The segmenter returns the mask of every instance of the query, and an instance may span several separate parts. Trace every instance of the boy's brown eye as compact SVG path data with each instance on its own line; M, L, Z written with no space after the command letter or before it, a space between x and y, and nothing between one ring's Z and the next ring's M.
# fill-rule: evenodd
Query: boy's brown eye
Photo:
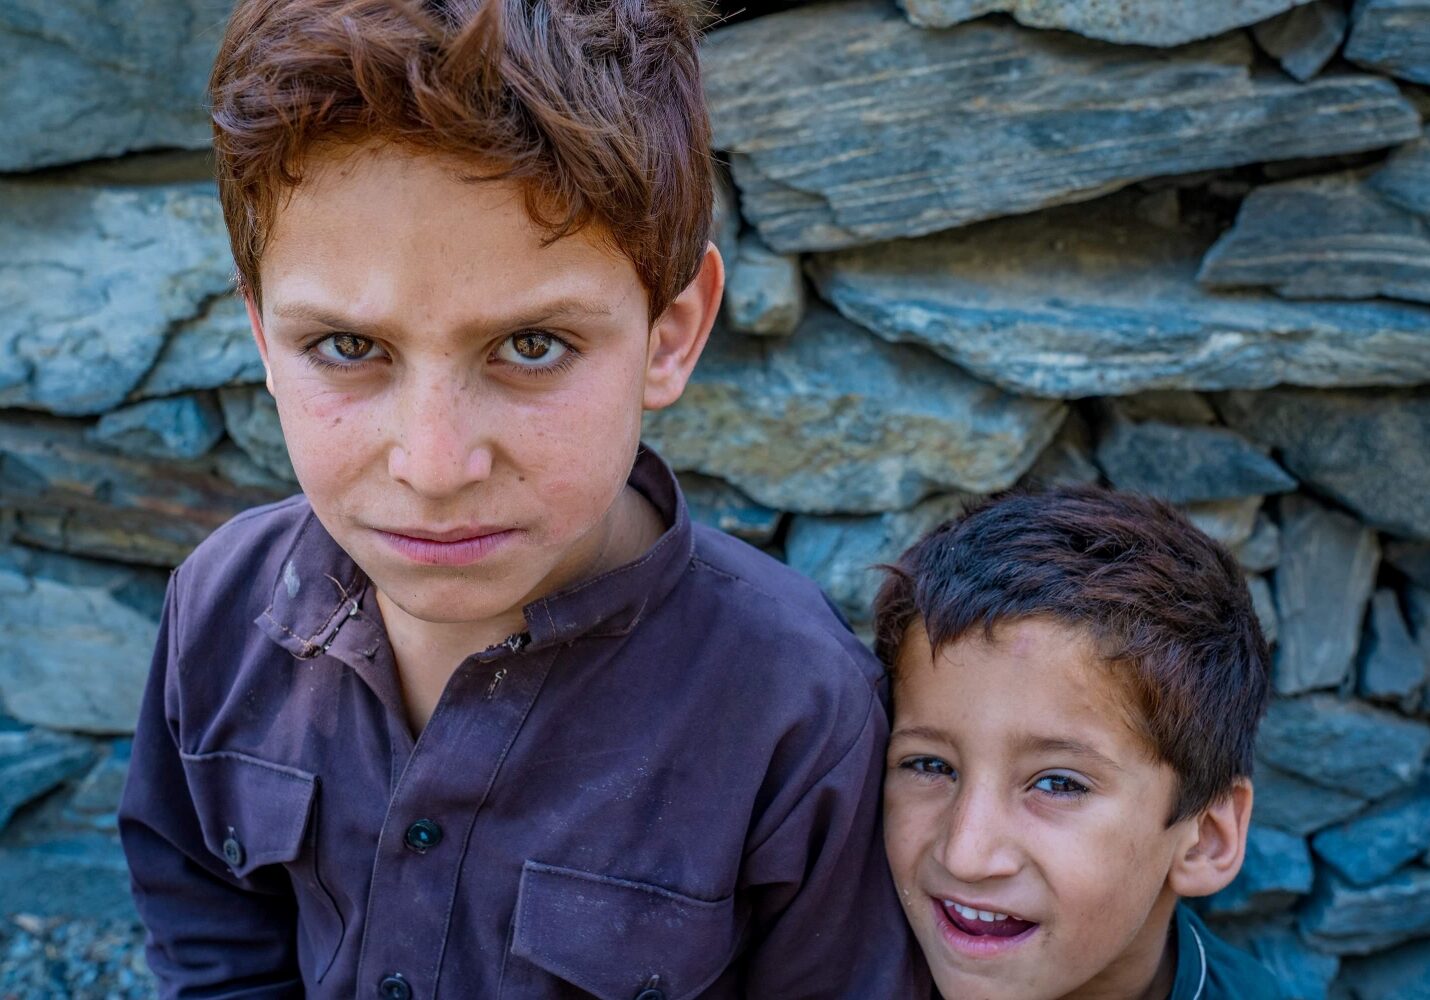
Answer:
M332 343L338 354L349 360L359 360L372 350L372 341L365 338L350 334L338 334L333 336Z
M535 333L517 334L513 339L513 345L518 354L529 360L540 360L549 352L552 344L552 338L549 334Z

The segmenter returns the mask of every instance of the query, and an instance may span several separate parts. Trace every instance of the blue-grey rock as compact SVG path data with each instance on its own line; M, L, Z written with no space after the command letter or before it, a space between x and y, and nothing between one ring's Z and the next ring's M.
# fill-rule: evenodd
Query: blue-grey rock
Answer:
M1312 844L1316 854L1335 869L1339 875L1354 885L1363 886L1377 882L1430 849L1430 776L1426 776L1415 786L1382 801L1346 823L1323 830L1314 836Z
M737 258L742 223L737 193L728 172L720 166L714 172L711 238L718 249L727 271Z
M678 478L693 520L703 523L757 545L766 545L774 539L782 516L780 511L757 503L723 480L691 473L681 473Z
M1299 81L1307 81L1320 72L1341 46L1348 28L1348 17L1340 0L1316 0L1253 26L1252 33L1258 44L1269 54L1278 60L1285 71Z
M265 371L251 332L244 304L237 296L226 294L211 302L205 312L174 327L153 366L143 380L131 394L131 398L163 397L196 390L264 382Z
M1328 991L1339 970L1341 963L1339 957L1318 952L1306 946L1292 930L1281 928L1267 928L1252 933L1248 942L1251 952L1272 974L1281 992L1281 1000L1328 1000Z
M95 755L89 742L39 729L23 730L0 730L0 830L4 829L17 809L84 771Z
M1274 449L1280 464L1309 487L1338 501L1375 528L1404 537L1430 540L1430 463L1424 460L1430 452L1430 390L1316 391L1285 387L1258 393L1230 393L1218 398L1217 405L1227 424L1253 440Z
M1430 1000L1430 938L1402 945L1375 955L1345 961L1343 979L1356 1000Z
M851 622L863 625L871 620L874 599L884 576L877 566L893 562L922 535L947 520L961 515L972 498L956 495L930 497L911 509L869 517L821 517L797 516L792 519L786 541L786 562L816 581Z
M1117 196L1093 204L1065 207L924 238L812 257L811 273L822 294L844 314L886 339L923 344L977 375L1014 392L1045 397L1119 396L1151 389L1263 388L1283 383L1310 385L1408 385L1430 379L1430 309L1391 301L1301 302L1262 292L1214 293L1196 284L1195 275L1211 237L1190 229L1166 231L1134 218L1128 198Z
M1354 8L1351 32L1345 48L1346 58L1362 66L1382 71L1396 77L1421 83L1430 83L1430 0L1358 0Z
M117 830L117 812L131 761L131 740L121 739L113 742L110 748L82 779L66 803L63 819L70 825L82 829L110 832Z
M102 920L112 919L137 920L132 901L127 864L118 840L111 835L86 833L0 848L0 884L5 886L0 911L7 915L25 913L43 917L53 916Z
M1274 687L1280 695L1341 686L1350 676L1359 644L1363 619L1375 583L1379 562L1379 548L1375 533L1351 517L1328 508L1307 497L1296 495L1281 499L1281 557L1273 577L1280 636L1274 669Z
M221 389L218 394L226 430L235 443L265 472L281 480L296 483L297 479L289 459L275 402L266 387L260 385Z
M212 183L143 187L112 187L31 181L4 181L0 183L0 407L23 407L70 415L99 414L120 405L154 367L172 327L206 313L214 299L228 294L232 264L219 206Z
M724 304L729 327L737 332L761 335L785 335L793 332L802 317L805 306L804 280L798 256L776 254L752 234L741 239L737 256L730 266Z
M1089 427L1079 414L1072 410L1062 425L1054 439L1046 446L1033 465L1019 481L1018 486L1033 489L1047 489L1064 485L1099 483L1102 474L1091 459L1092 437Z
M0 657L0 698L9 714L23 721L55 729L97 733L132 732L154 644L167 575L162 571L87 560L0 545L0 645L7 653Z
M1234 553L1243 567L1250 572L1262 573L1272 570L1280 563L1280 529L1263 511L1257 518L1251 534L1246 541L1234 548Z
M1183 509L1189 520L1199 529L1215 540L1234 550L1248 542L1255 530L1264 499L1261 495L1251 495L1233 499L1192 503L1185 505Z
M1217 427L1187 427L1155 422L1137 424L1117 419L1110 424L1097 444L1096 461L1114 487L1155 495L1178 504L1233 499L1295 490L1297 482L1259 449L1233 431Z
M1210 425L1217 422L1217 415L1210 401L1202 394L1184 390L1152 390L1121 397L1105 405L1111 416L1118 416L1136 423L1149 421L1188 426Z
M1203 902L1202 907L1206 914L1220 916L1262 914L1288 909L1302 896L1310 892L1313 881L1313 869L1310 852L1305 839L1270 827L1253 824L1249 827L1243 867L1231 884Z
M977 21L940 31L919 30L883 0L847 0L809 5L711 32L705 44L702 63L716 146L729 152L745 215L776 252L826 250L927 233L980 220L1099 196L1136 180L1255 162L1375 149L1407 140L1421 131L1415 108L1385 79L1343 74L1302 83L1251 72L1254 53L1249 39L1238 33L1167 52L1111 45L1056 32L1029 31L1002 21Z
M1357 692L1368 700L1396 705L1411 710L1418 706L1427 676L1427 661L1412 636L1401 611L1398 597L1394 590L1384 587L1375 593L1371 603L1366 632L1359 655Z
M860 513L907 508L928 494L955 490L982 493L1012 485L1031 465L1063 421L1066 409L1057 402L1016 398L975 379L916 348L886 344L826 309L810 310L797 333L787 338L748 337L717 329L681 401L669 409L645 415L645 439L679 469L724 478L760 503L782 510L809 513Z
M1169 47L1209 37L1271 17L1309 0L1219 0L1210 4L1204 0L898 0L912 22L922 27L944 28L991 13L1005 12L1028 27L1065 30L1114 43Z
M1301 912L1298 921L1301 932L1308 943L1318 949L1341 955L1364 955L1430 934L1430 869L1416 867L1402 870L1373 885L1358 888L1328 871L1319 879L1314 893Z
M1279 642L1279 624L1273 596L1268 582L1264 577L1252 574L1246 577L1246 582L1256 616L1267 644L1274 647Z
M126 406L103 415L90 432L91 440L128 455L157 458L194 459L208 452L224 435L223 415L211 394L178 396L144 401Z
M36 0L10 0L0 7L0 93L6 94L4 146L0 146L0 171L13 171L111 156L138 149L165 147L204 148L211 142L211 128L205 104L206 83L233 0L183 0L177 3L154 3L147 0L73 0L60 4Z
M1410 541L1392 539L1384 545L1383 551L1385 562L1400 572L1415 585L1430 589L1430 542Z
M1314 785L1367 800L1378 799L1416 783L1430 751L1430 726L1377 708L1323 694L1295 698L1274 698L1261 726L1257 749L1258 757L1279 770Z
M1257 823L1303 836L1353 816L1367 806L1365 798L1313 784L1270 765L1258 754L1254 777L1255 794L1253 811Z
M1421 217L1430 219L1430 127L1421 137L1394 150L1383 166L1370 177L1366 184L1385 200Z
M1430 304L1430 222L1382 198L1357 171L1337 174L1297 179L1258 187L1243 201L1235 225L1219 239L1205 257L1197 280L1212 288L1267 286L1292 299L1359 299L1380 296Z
M1408 621L1413 635L1425 661L1430 664L1430 589L1417 586L1409 586L1404 593L1405 605ZM1422 715L1430 717L1430 683L1426 684L1419 710Z

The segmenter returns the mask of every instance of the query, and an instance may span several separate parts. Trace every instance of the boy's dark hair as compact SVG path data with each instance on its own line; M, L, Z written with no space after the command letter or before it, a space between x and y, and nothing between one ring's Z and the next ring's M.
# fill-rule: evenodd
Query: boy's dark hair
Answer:
M909 549L889 571L876 602L876 652L891 669L908 628L921 620L933 649L941 649L980 625L988 636L999 622L1043 615L1088 633L1131 696L1135 719L1155 755L1174 769L1180 782L1169 824L1196 814L1231 790L1236 778L1252 775L1254 736L1268 699L1269 653L1236 558L1168 504L1145 496L1081 486L998 496L933 530Z
M453 156L472 164L473 177L514 180L524 187L527 211L553 240L595 223L608 244L629 258L648 293L652 319L695 277L708 239L713 199L709 126L700 79L693 0L238 0L210 79L218 186L241 286L259 302L259 262L282 196L299 182L308 155L333 143L385 142Z

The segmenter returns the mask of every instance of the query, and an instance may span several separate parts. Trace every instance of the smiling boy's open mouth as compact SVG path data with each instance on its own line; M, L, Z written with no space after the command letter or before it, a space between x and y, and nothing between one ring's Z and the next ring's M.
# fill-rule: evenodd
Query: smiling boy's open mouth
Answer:
M1027 921L1011 915L968 907L954 901L945 899L940 901L943 914L954 928L971 937L1015 938L1025 934L1038 926L1035 922Z

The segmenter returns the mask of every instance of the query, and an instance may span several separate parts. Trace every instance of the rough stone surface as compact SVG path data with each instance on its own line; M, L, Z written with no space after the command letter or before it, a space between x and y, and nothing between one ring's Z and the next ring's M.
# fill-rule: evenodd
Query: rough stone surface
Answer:
M1289 908L1297 898L1310 892L1313 881L1313 869L1310 853L1304 838L1253 823L1248 831L1245 858L1241 870L1231 884L1202 904L1206 913L1219 916L1269 913Z
M1218 406L1226 422L1249 438L1274 449L1281 464L1303 483L1348 507L1373 527L1406 537L1430 540L1430 463L1424 460L1430 452L1430 390L1312 392L1288 386L1259 393L1231 393L1218 398Z
M7 651L0 659L0 698L9 714L23 721L56 729L98 733L132 732L154 644L166 578L162 572L2 546L0 550L0 647Z
M1277 15L1306 0L1221 0L1212 4L1202 0L898 0L912 22L922 27L944 28L991 13L1006 12L1028 27L1065 30L1114 43L1170 47L1209 37Z
M1121 196L1088 205L1071 206L916 240L813 257L811 272L821 291L841 312L887 339L922 343L984 379L1021 394L1072 398L1174 388L1262 388L1282 383L1309 385L1407 385L1430 379L1430 309L1390 301L1299 302L1260 292L1214 293L1197 285L1195 275L1211 237L1191 229L1168 232L1133 218Z
M1348 822L1319 832L1312 841L1315 854L1335 868L1340 876L1356 886L1366 886L1383 879L1430 848L1430 777L1423 777L1418 785L1384 800Z
M1156 422L1137 424L1115 420L1098 443L1095 459L1114 487L1156 495L1177 504L1234 499L1295 490L1297 482L1261 451L1235 432L1218 427L1186 427Z
M1365 635L1359 656L1358 693L1367 699L1401 706L1410 709L1418 705L1427 674L1427 663L1410 632L1401 611L1397 594L1392 589L1382 588L1373 596Z
M0 730L0 829L4 828L18 808L84 771L94 757L93 750L88 742L38 729L18 730Z
M237 445L264 471L282 480L297 483L288 455L276 406L270 393L262 386L252 386L220 389L219 399L227 432Z
M245 308L241 300L232 295L223 295L213 301L202 315L177 325L167 339L153 367L132 394L131 398L163 397L194 390L264 382L265 372L251 332Z
M1336 53L1345 37L1349 19L1339 0L1315 0L1253 26L1252 33L1258 44L1269 54L1278 60L1285 71L1297 80L1304 82L1315 76Z
M1281 505L1282 555L1273 577L1281 641L1275 659L1274 682L1277 693L1292 694L1320 688L1336 688L1348 680L1358 648L1366 606L1373 590L1379 563L1379 547L1374 533L1353 519L1301 495L1284 498Z
M1299 179L1257 187L1243 202L1235 224L1208 252L1197 279L1211 288L1268 286L1287 298L1308 299L1389 297L1430 304L1430 222L1382 198L1366 184L1361 173L1346 173Z
M0 148L0 171L13 171L120 154L130 150L161 147L205 148L212 139L204 98L206 82L232 2L228 0L184 0L178 3L155 3L150 0L76 0L59 5L38 0L10 0L0 8L0 92L6 95L6 142Z
M646 416L644 437L677 468L725 478L758 502L778 509L810 513L873 512L905 508L934 492L955 490L984 493L1011 485L1032 463L1057 430L1066 410L1059 403L1010 397L915 348L886 344L824 309L809 312L799 330L789 338L752 338L717 329L680 403Z
M687 501L692 519L757 545L766 545L774 539L782 517L781 512L757 503L729 484L714 478L692 473L682 473L678 478Z
M1268 582L1263 576L1249 575L1246 580L1253 607L1267 644L1274 647L1279 642L1279 624L1274 599Z
M1344 980L1357 1000L1430 1000L1430 938L1405 944L1379 954L1346 962Z
M741 239L737 256L730 268L724 303L727 322L731 329L743 333L763 335L787 335L797 327L805 308L805 286L798 256L776 254L763 244L757 236L749 235Z
M1398 872L1371 886L1357 887L1328 872L1318 883L1316 891L1300 915L1299 926L1308 943L1319 949L1341 955L1368 954L1430 933L1430 869L1414 868Z
M1387 201L1421 217L1430 219L1430 127L1421 137L1396 149L1381 168L1368 179L1368 185Z
M19 541L81 555L166 567L177 565L210 532L244 509L276 500L295 492L293 485L269 480L242 485L234 481L236 447L228 442L200 461L153 460L121 455L87 441L82 423L21 413L0 413L0 508L16 513L15 536Z
M78 829L91 829L102 832L117 832L117 812L129 769L132 747L130 739L115 740L109 752L102 757L84 777L66 803L64 817L66 823Z
M1215 540L1233 549L1244 545L1254 532L1262 506L1263 496L1253 495L1235 499L1193 503L1185 505L1183 509L1189 520L1199 529Z
M1180 390L1153 390L1119 398L1105 405L1110 416L1123 418L1136 423L1151 421L1188 426L1209 425L1217 422L1217 416L1214 408L1205 396L1195 392Z
M818 582L826 593L852 622L861 624L870 622L874 600L884 575L873 567L895 561L914 541L939 524L964 512L970 497L947 495L929 498L910 510L870 517L793 517L786 541L786 559L791 566Z
M1384 557L1386 562L1404 575L1413 583L1421 587L1430 588L1430 542L1414 542L1399 540L1391 540L1384 547Z
M1328 990L1341 965L1338 957L1321 953L1308 948L1291 929L1269 928L1251 935L1248 943L1252 954L1267 967L1281 988L1283 1000L1328 1000Z
M0 406L36 408L72 415L101 413L118 405L140 384L158 357L171 327L205 313L214 299L228 292L232 265L217 199L211 184L140 187L109 187L24 181L0 181Z
M1346 58L1360 65L1385 72L1393 76L1421 83L1430 83L1430 0L1358 0L1354 8L1352 29L1345 48Z
M1258 740L1258 756L1277 769L1324 788L1368 800L1380 798L1408 786L1418 779L1430 746L1430 726L1355 702L1341 701L1330 695L1313 695L1291 699L1274 699L1262 724Z
M1076 411L1071 411L1054 439L1043 451L1033 465L1020 481L1020 485L1035 489L1044 489L1064 485L1099 483L1102 474L1091 459L1092 436L1087 424Z
M98 834L79 834L37 843L0 847L0 885L6 886L3 909L9 913L23 913L43 917L82 917L90 919L136 919L129 888L128 869L118 841L111 836Z
M1316 785L1267 764L1263 756L1258 754L1254 775L1255 787L1254 815L1259 824L1303 836L1346 819L1362 810L1367 803L1364 798Z
M972 22L947 31L921 31L879 0L848 0L804 7L714 31L705 43L703 65L716 146L729 151L744 213L776 251L822 250L926 233L971 222L1097 196L1140 179L1262 161L1381 148L1413 137L1421 130L1416 110L1384 79L1347 74L1304 83L1252 74L1250 40L1237 34L1170 52L1116 46L994 21Z
M1276 567L1280 560L1280 529L1264 512L1258 516L1251 535L1245 542L1235 547L1234 552L1243 568L1251 572L1267 572Z
M215 446L224 434L223 416L212 396L206 394L178 396L144 401L111 411L102 416L90 433L91 440L123 453L139 457L186 459L198 458Z

